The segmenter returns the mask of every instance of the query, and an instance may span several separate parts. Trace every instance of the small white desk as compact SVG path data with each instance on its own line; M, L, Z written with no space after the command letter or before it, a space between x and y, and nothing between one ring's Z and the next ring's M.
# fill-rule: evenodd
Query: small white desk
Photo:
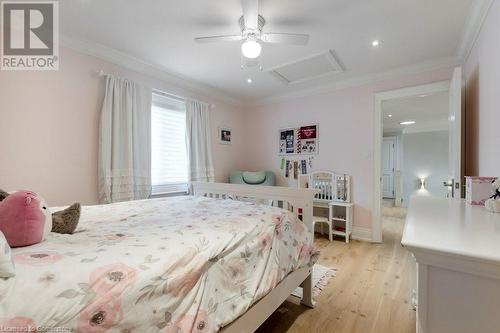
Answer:
M413 197L411 200L403 234L402 245L414 254L417 264L417 333L500 333L500 214L490 213L482 207L471 206L460 200L429 197Z

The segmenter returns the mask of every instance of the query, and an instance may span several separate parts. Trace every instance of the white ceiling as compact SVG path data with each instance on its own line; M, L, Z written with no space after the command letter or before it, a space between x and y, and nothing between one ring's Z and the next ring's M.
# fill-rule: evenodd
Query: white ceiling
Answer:
M407 133L441 130L448 130L449 96L448 92L443 92L430 95L425 95L405 98L394 100L385 101L382 106L383 124L384 133L391 132L398 132L403 131ZM415 121L415 125L399 125L405 121Z
M60 32L66 38L104 45L169 71L210 86L242 102L247 102L358 77L423 63L456 59L469 14L473 11L474 0L276 0L261 0L259 13L266 19L265 32L307 33L311 36L308 46L296 46L269 44L263 45L262 60L265 69L271 68L332 49L345 67L344 73L287 86L265 71L240 69L240 42L197 44L193 41L193 37L227 34L239 34L239 27L237 21L241 14L241 5L239 0L160 0L138 1L108 0L60 0ZM381 41L380 47L374 49L370 44L375 38ZM247 84L247 77L252 77L253 83Z

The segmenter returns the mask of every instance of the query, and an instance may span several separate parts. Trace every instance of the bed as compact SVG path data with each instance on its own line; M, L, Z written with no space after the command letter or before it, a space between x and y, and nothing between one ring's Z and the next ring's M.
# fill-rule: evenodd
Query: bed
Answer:
M313 190L226 184L193 183L194 196L166 198L84 207L77 234L71 235L51 234L47 240L33 246L13 249L17 277L0 281L0 327L24 327L55 328L60 331L103 332L253 332L301 283L304 289L302 303L312 308L311 283L311 268L318 254L313 245L313 235L311 231ZM296 217L302 215L303 222Z

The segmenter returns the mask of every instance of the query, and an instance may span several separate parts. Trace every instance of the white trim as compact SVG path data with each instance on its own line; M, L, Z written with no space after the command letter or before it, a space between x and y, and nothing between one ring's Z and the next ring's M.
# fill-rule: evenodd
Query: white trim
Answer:
M143 74L153 77L184 90L194 95L200 95L201 97L212 98L222 101L231 105L240 107L244 105L238 100L231 97L215 88L209 86L195 81L180 74L171 71L162 66L156 65L114 49L104 45L92 42L79 40L65 35L60 35L60 41L61 45L78 52L95 57ZM185 96L195 98L199 96Z
M457 56L462 62L465 62L469 56L481 31L482 27L495 0L475 0L473 3L473 7L467 21L460 44L458 49Z
M263 106L287 101L290 99L301 98L328 93L338 90L349 88L362 86L363 85L385 81L411 75L415 75L426 72L449 68L450 70L454 67L460 65L461 61L455 57L446 57L439 59L421 63L386 71L379 72L374 74L360 76L352 75L350 76L346 74L344 78L332 83L299 90L293 92L276 95L256 100L252 103L248 103L247 106Z
M351 75L345 73L344 77L332 83L306 88L291 92L272 96L256 100L248 99L243 100L235 98L224 92L196 81L167 69L100 44L76 39L66 35L60 35L61 45L88 55L96 57L133 70L159 79L195 94L199 94L205 97L211 96L228 104L239 107L262 106L281 102L294 98L299 98L331 92L337 90L383 81L409 75L414 75L425 72L448 67L454 67L462 64L468 57L478 37L484 22L495 0L478 0L474 2L456 55L442 58L367 75Z
M351 239L356 240L371 242L372 240L372 232L371 228L365 227L353 226L351 237Z
M462 65L468 57L478 37L485 20L495 0L478 0L473 2L473 6L465 27L459 47L455 56L451 56L411 65L368 75L353 76L341 79L333 83L310 88L301 89L297 91L272 96L256 100L252 103L247 103L247 106L261 106L283 102L295 98L300 98L327 93L338 90L349 88L396 78L409 75L415 75L425 72L448 67L454 67Z
M372 242L382 242L382 218L381 213L382 197L381 174L381 148L383 133L382 104L384 101L433 93L449 91L450 81L443 81L429 84L377 93L375 94L374 99L375 106L374 109L374 135L373 140L374 144L373 149L373 178L372 227Z
M449 131L449 125L447 124L438 124L436 125L418 126L414 127L410 127L403 129L402 133L405 134L421 133L426 132Z

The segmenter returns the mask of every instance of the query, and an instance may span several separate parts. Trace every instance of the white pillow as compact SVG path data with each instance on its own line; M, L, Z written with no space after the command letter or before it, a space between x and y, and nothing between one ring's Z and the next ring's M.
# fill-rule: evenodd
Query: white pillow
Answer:
M0 278L7 278L15 276L14 264L12 258L11 249L3 233L0 230Z

